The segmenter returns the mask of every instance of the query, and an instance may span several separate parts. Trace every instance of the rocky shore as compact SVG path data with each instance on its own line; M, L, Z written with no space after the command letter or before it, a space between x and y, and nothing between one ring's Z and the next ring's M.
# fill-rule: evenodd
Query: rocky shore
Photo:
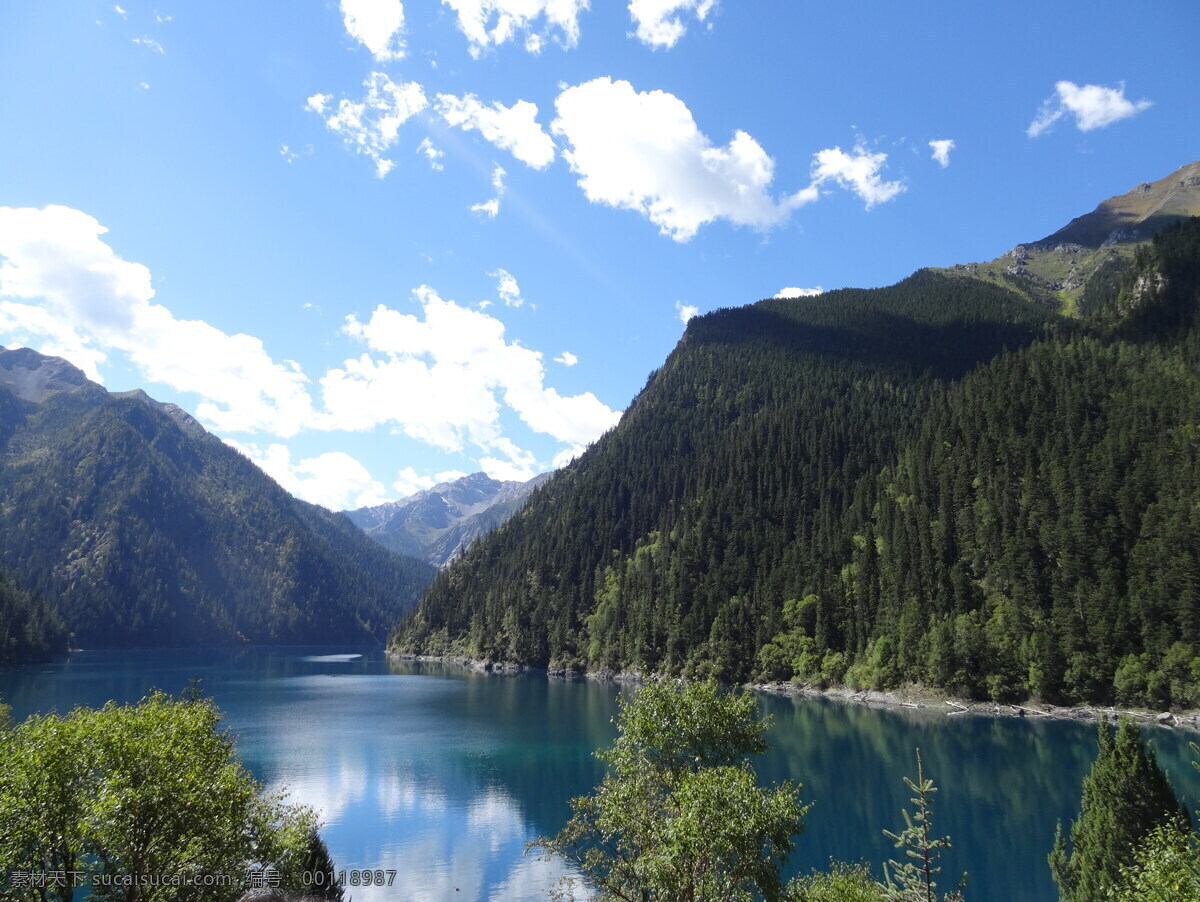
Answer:
M787 682L745 683L745 689L792 697L824 698L839 702L879 708L917 710L952 717L964 716L1009 717L1040 719L1064 719L1095 722L1099 717L1116 723L1117 717L1128 716L1143 725L1177 729L1200 733L1200 711L1159 712L1109 706L1057 706L1034 700L1025 701L1021 704L976 701L954 698L920 686L912 686L894 690L858 690L847 687L822 688L811 685ZM506 662L479 660L457 655L416 655L388 653L395 660L456 665L475 672L502 675L544 672L548 678L567 679L584 679L630 684L643 682L647 675L637 670L601 670L582 672L558 668L540 668Z
M753 690L794 697L820 697L846 703L882 708L922 710L951 717L962 716L1011 717L1038 719L1064 719L1093 722L1101 718L1114 722L1121 716L1127 716L1141 724L1181 729L1200 733L1200 711L1156 712L1139 709L1110 706L1058 706L1031 699L1022 703L981 702L949 697L942 693L916 686L893 690L858 690L847 687L820 688L815 686L785 682L746 684Z

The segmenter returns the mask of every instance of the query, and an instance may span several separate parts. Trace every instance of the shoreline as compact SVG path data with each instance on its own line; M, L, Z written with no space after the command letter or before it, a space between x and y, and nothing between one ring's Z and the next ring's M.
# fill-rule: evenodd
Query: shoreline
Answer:
M1058 706L1030 699L1021 704L962 699L919 686L912 686L891 690L858 690L844 686L824 688L806 684L777 681L773 682L741 684L741 688L774 695L798 698L822 698L841 703L893 710L920 710L930 713L942 713L948 717L1008 717L1033 720L1068 720L1094 723L1099 717L1113 723L1121 716L1130 717L1141 726L1153 726L1200 734L1200 711L1162 712L1112 706ZM605 669L584 672L474 659L459 655L420 655L399 653L388 650L386 654L391 660L455 665L479 673L497 675L514 675L528 673L544 673L548 679L575 679L630 684L643 683L648 676L639 671L614 671Z

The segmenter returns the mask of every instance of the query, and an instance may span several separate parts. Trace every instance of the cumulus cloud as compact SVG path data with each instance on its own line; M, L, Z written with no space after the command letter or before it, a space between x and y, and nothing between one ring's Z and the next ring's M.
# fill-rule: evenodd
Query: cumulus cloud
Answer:
M636 36L644 43L656 49L673 47L686 31L686 26L680 13L691 12L699 22L703 22L716 5L716 0L629 0L629 12L636 25Z
M377 61L386 62L401 59L405 56L404 31L404 9L401 0L341 0L341 10L346 31L369 50Z
M815 154L812 169L812 184L808 190L814 190L832 180L845 189L851 190L864 200L868 209L877 204L887 202L905 190L903 184L898 181L884 182L881 173L887 159L887 153L870 153L860 142L850 154L838 147L822 150Z
M687 305L677 301L675 304L675 308L678 314L679 320L684 324L688 323L690 319L695 317L698 313L698 307L694 305Z
M92 381L103 383L98 367L109 358L104 349L92 343L86 333L37 304L25 304L8 300L0 300L0 332L5 335L4 343L28 345L45 354L64 358L82 370ZM4 289L0 282L0 293Z
M557 469L567 465L581 455L586 449L584 445L574 444L564 449L554 456L551 465L553 469Z
M557 116L550 129L571 145L562 154L579 178L578 184L590 201L639 212L659 227L661 233L681 242L691 239L701 226L720 218L763 229L781 222L794 208L817 198L815 187L776 201L768 191L774 172L774 162L750 134L738 130L727 145L719 147L700 131L688 107L677 97L664 91L638 92L627 82L604 77L564 90L556 100Z
M932 159L938 163L942 168L948 167L950 153L956 146L954 140L950 139L939 139L928 142L929 146L932 151Z
M499 46L521 35L525 36L524 45L529 52L537 54L541 50L546 38L553 34L563 47L575 47L579 39L579 15L590 6L588 0L442 0L443 4L452 8L456 13L458 27L467 38L471 55L477 58L490 47Z
M384 178L395 164L385 156L397 139L400 125L429 106L422 86L415 82L397 83L381 72L372 72L363 83L368 93L356 102L343 97L331 110L332 96L327 94L315 94L308 98L306 108L322 117L328 129L342 137L347 146L374 161L377 177Z
M1038 137L1049 129L1066 114L1074 115L1077 128L1084 132L1104 127L1131 116L1150 107L1152 102L1144 99L1134 102L1126 99L1124 81L1114 88L1097 85L1079 86L1069 81L1058 81L1055 87L1055 93L1043 103L1027 130L1027 135L1032 138Z
M563 351L559 357L554 358L554 361L568 367L574 367L578 362L578 357L574 354L568 351Z
M490 478L502 481L527 481L544 469L532 453L518 447L507 439L501 439L498 445L500 451L506 455L504 458L487 456L480 459L481 468Z
M543 169L554 161L556 149L554 142L537 121L538 107L533 103L521 100L509 107L497 102L485 106L475 95L469 94L459 97L447 94L438 94L436 109L449 125L468 131L476 130L490 143L511 153L518 159L535 169Z
M436 148L428 137L425 137L417 147L417 152L425 156L433 170L440 171L444 169L444 164L441 162L444 156L444 152Z
M114 5L113 8L114 11L123 18L127 18L127 11L119 5Z
M0 326L5 344L21 344L68 359L100 382L99 368L114 352L123 355L145 380L200 397L194 413L209 427L224 432L266 433L286 439L304 429L366 431L384 426L444 450L461 451L469 444L480 450L485 471L508 478L527 478L542 468L534 456L505 436L500 415L509 410L534 431L568 446L585 446L621 418L589 392L565 396L546 384L542 354L507 339L500 320L442 299L427 286L414 292L420 315L403 314L380 305L365 323L349 316L343 331L366 345L366 352L328 371L320 381L322 409L315 409L307 378L295 361L275 361L257 337L227 333L201 320L183 320L155 301L150 272L144 265L122 259L101 237L107 230L92 217L72 208L52 206L41 209L0 207ZM237 446L293 493L334 509L380 502L386 493L359 462L337 451L295 461L285 444ZM501 291L520 292L510 274L498 269ZM455 478L451 470L433 478Z
M347 453L339 451L325 453L293 463L290 449L282 443L272 443L264 448L252 443L245 444L227 439L228 444L240 451L288 492L302 499L336 511L378 505L388 500L384 486L374 479L362 463Z
M775 294L774 298L782 299L791 298L809 297L821 295L824 290L820 285L814 288L796 287L785 287Z
M161 44L155 40L147 36L139 36L132 39L132 42L147 49L159 54L165 54L165 50Z
M91 216L66 206L49 206L43 209L0 207L0 323L11 336L46 353L64 355L98 381L98 366L111 350L124 353L145 378L201 397L196 416L214 428L231 431L268 431L284 437L296 433L313 414L306 378L294 362L273 360L259 339L245 334L230 335L200 320L179 320L165 307L155 303L150 271L142 264L123 260L101 238L108 230Z
M497 279L497 293L506 306L519 307L525 303L518 282L512 274L501 268L488 274Z
M382 425L444 450L460 452L470 444L519 468L535 467L536 461L503 435L500 420L502 409L513 410L530 429L565 443L587 444L617 422L621 414L605 406L590 392L566 397L546 385L541 353L506 340L504 324L490 315L441 298L432 288L423 285L413 293L421 314L408 314L383 306L377 307L365 322L351 315L343 331L364 343L369 351L328 372L320 382L331 421L346 429L360 430Z
M498 214L500 207L500 198L504 195L506 188L504 180L507 174L501 166L495 165L492 172L491 183L496 192L495 196L487 201L475 204L470 207L470 211L493 220Z
M406 466L398 472L392 487L401 498L409 496L419 491L432 488L436 485L453 481L464 477L469 474L462 471L456 470L443 471L432 476L418 474L412 466Z

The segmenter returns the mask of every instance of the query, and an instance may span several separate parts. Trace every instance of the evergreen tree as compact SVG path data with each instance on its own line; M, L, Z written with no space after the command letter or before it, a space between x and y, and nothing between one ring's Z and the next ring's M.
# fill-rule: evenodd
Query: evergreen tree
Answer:
M884 897L890 902L935 902L938 898L936 878L942 867L937 863L943 850L951 848L949 836L936 837L932 825L932 797L937 790L932 780L925 778L919 748L916 753L917 761L917 780L904 777L904 782L915 795L910 800L915 807L913 813L904 810L905 828L898 834L885 830L885 834L895 842L896 848L904 850L907 861L901 862L890 860L885 866ZM962 902L961 890L966 881L965 873L959 883L959 890L945 896L946 902Z
M1168 778L1158 766L1152 749L1143 743L1134 723L1123 718L1114 732L1103 720L1098 727L1099 755L1084 781L1080 816L1071 823L1069 845L1060 821L1048 859L1063 902L1103 902L1120 881L1122 870L1133 866L1139 845L1157 828L1164 827L1186 834L1189 821L1186 811L1180 807Z

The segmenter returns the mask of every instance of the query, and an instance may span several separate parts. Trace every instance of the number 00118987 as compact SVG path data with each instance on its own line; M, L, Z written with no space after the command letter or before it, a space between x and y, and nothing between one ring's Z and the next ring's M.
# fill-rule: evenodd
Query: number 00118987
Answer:
M397 871L393 869L344 869L331 875L323 871L304 872L303 881L306 885L317 886L327 885L332 879L333 885L344 886L392 886L395 880Z

